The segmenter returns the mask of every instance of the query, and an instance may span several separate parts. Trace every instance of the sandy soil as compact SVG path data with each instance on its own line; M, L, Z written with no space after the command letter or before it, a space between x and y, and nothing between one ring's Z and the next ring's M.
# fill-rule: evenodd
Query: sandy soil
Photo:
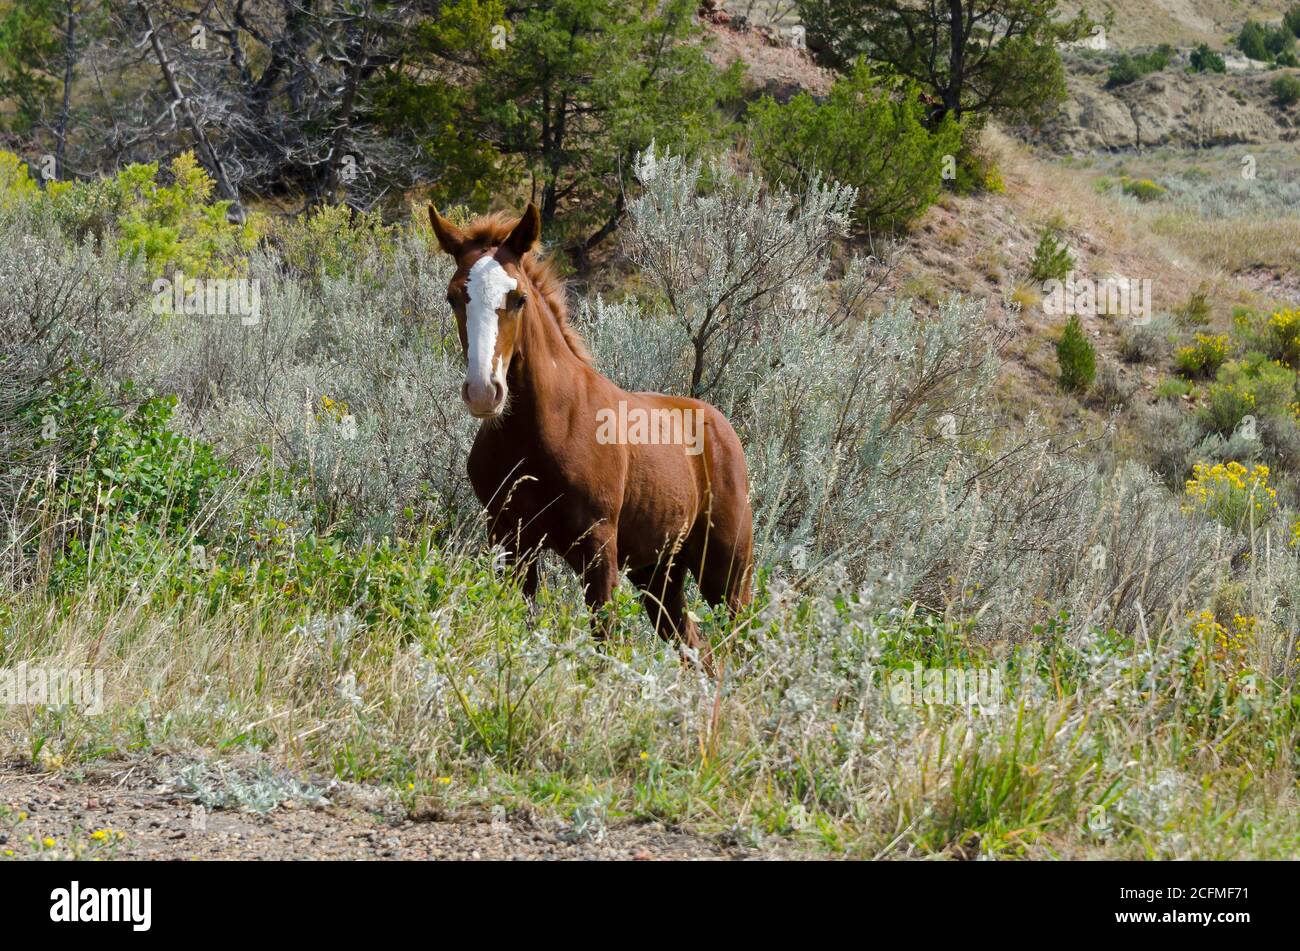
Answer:
M768 43L757 31L740 33L728 26L703 22L702 25L712 41L707 53L713 64L723 69L739 58L747 65L747 80L752 87L783 102L802 91L808 91L815 95L826 95L835 79L833 73L816 65L806 50ZM772 28L780 36L780 28Z

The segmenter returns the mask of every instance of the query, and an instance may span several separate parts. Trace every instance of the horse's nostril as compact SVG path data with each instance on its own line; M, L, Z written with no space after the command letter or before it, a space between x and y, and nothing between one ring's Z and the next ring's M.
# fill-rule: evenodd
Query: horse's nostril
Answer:
M498 380L493 380L494 392L494 403L499 404L504 400L505 390L503 383Z
M467 404L470 400L469 393L469 384L467 381L462 384L462 397Z

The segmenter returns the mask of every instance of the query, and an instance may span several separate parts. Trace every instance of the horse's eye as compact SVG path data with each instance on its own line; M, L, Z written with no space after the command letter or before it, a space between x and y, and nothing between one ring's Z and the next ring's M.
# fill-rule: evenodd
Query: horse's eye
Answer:
M455 301L453 296L449 294L446 299L448 304L454 306Z
M516 303L516 309L522 309L528 300L528 295L525 293L520 293L517 298Z

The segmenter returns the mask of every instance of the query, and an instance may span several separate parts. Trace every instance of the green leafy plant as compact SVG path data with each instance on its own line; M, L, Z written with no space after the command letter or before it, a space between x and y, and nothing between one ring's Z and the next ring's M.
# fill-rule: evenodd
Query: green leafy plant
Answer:
M1300 38L1300 4L1294 4L1285 14L1283 20L1283 24L1291 33L1295 37Z
M41 194L40 190L30 175L27 166L18 156L11 152L0 150L0 209L7 209L38 200Z
M1265 45L1267 50L1275 59L1284 55L1293 53L1295 38L1290 29L1283 25L1274 26L1269 24L1265 29Z
M1135 81L1145 75L1165 69L1169 65L1174 52L1173 47L1166 43L1153 50L1139 54L1122 54L1109 71L1107 85L1113 87L1127 84Z
M1038 281L1053 280L1063 280L1075 266L1075 260L1064 241L1059 230L1049 227L1042 232L1029 263L1029 273L1031 278Z
M232 473L208 445L182 436L169 427L176 397L147 396L140 400L129 383L114 395L78 372L70 372L58 380L54 388L27 407L22 415L33 445L58 440L60 464L55 482L38 483L38 500L58 508L70 530L55 567L55 578L65 582L83 575L92 545L116 547L130 555L130 549L150 547L161 533L178 539L205 540L200 515Z
M227 221L228 200L212 201L215 184L189 151L171 161L167 184L160 183L157 163L129 165L112 178L51 182L45 194L56 219L74 236L113 237L125 253L145 259L152 274L166 274L179 269L188 277L231 275L246 267L246 255L256 244L263 228L255 215L242 224Z
M965 194L976 192L986 192L996 194L1006 193L1006 185L999 168L990 156L977 150L965 149L959 159L957 185L958 192Z
M1288 106L1300 101L1300 77L1292 75L1282 75L1273 79L1270 85L1270 89L1276 102L1284 106Z
M57 88L50 66L62 52L62 30L65 12L64 7L58 0L22 0L22 2L0 4L0 96L8 105L0 125L22 134L27 133L45 117Z
M1056 348L1057 356L1060 369L1059 382L1066 391L1077 392L1085 390L1093 381L1096 371L1096 360L1094 347L1086 338L1078 316L1072 316L1067 323Z
M398 229L393 225L385 225L378 212L360 212L343 205L323 205L298 218L289 221L277 229L275 237L287 265L296 273L315 281L343 276L383 260L392 250Z
M1270 360L1263 353L1253 352L1235 360L1226 361L1219 369L1215 380L1206 387L1204 402L1197 415L1203 430L1227 437L1233 433L1247 414L1260 418L1284 415L1296 398L1296 375L1290 369Z
M1225 73L1226 65L1222 55L1211 49L1206 43L1202 43L1190 53L1190 68L1192 72L1204 72Z
M1209 323L1211 312L1208 289L1201 287L1191 293L1184 305L1174 312L1174 316L1183 324L1189 326L1204 326Z
M1179 399L1190 395L1194 389L1190 381L1174 376L1163 378L1156 386L1155 394L1158 399Z
M954 120L947 120L932 131L925 126L925 111L916 86L905 86L895 95L863 62L848 76L839 78L821 104L804 92L782 105L766 97L750 108L749 129L754 152L768 179L801 193L819 172L856 188L859 221L901 227L912 220L934 201L940 191L945 156L954 164L961 149L960 129Z
M1083 13L1071 16L1054 0L992 0L979 4L901 4L891 0L797 0L799 16L808 31L808 47L822 64L847 73L861 56L921 85L930 100L936 103L935 118L968 116L978 125L991 116L1032 123L1051 114L1066 95L1064 73L1057 47L1091 36L1100 24Z
M1274 26L1247 19L1236 39L1237 48L1247 57L1264 62L1272 61L1280 55L1290 52L1294 48L1295 36L1289 27L1284 25Z
M1237 48L1246 56L1254 59L1263 61L1268 59L1268 53L1265 43L1265 36L1264 29L1258 22L1248 19L1243 26L1236 39Z
M393 69L380 81L390 88L388 126L399 128L414 123L432 138L490 142L495 155L465 154L466 144L457 142L448 149L458 190L445 196L452 203L491 199L493 191L467 173L502 187L531 179L537 182L537 199L548 241L565 245L579 255L609 234L621 217L623 179L632 157L653 141L672 142L676 151L694 156L711 154L731 127L728 112L718 106L740 98L741 64L722 70L713 67L698 40L702 32L692 0L671 0L655 8L612 0L567 0L508 8L497 0L465 0L440 6L423 35L433 42L421 51L428 64L418 77L414 69ZM428 128L423 112L431 93L452 102L439 110L443 125ZM473 65L463 83L445 79L449 60ZM495 43L506 21L509 41Z

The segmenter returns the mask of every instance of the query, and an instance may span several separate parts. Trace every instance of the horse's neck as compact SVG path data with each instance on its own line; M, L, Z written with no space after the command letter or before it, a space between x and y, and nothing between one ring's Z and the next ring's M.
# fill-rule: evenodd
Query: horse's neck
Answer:
M574 353L560 329L558 315L552 313L546 300L539 295L537 302L524 316L519 351L511 366L509 384L512 395L510 414L521 423L532 425L542 422L541 414L544 409L549 414L572 403L575 387L580 386L584 364Z

